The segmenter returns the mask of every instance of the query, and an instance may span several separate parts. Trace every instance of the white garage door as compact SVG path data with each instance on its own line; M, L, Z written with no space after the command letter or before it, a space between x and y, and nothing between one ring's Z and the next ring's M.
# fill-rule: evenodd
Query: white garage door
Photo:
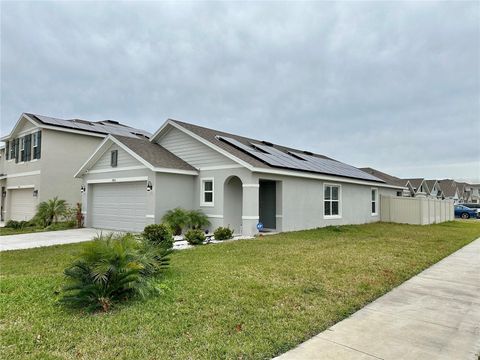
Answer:
M18 189L10 190L10 196L11 206L10 219L20 221L25 220L29 220L33 218L36 212L36 199L33 195L33 188L29 188L27 189Z
M91 205L89 210L92 226L96 228L138 232L142 231L146 225L146 214L147 209L146 198L147 193L145 181L141 182L128 182L101 184L92 184Z

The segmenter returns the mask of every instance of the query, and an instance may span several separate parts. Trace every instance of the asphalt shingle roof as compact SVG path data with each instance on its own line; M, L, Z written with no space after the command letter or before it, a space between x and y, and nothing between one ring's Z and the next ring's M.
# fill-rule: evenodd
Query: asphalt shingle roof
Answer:
M407 181L391 175L385 173L373 168L369 167L364 167L362 168L358 168L361 170L376 177L381 179L386 183L390 185L405 187L407 183Z
M262 144L262 140L253 139L204 127L172 119L168 119L171 121L222 149L238 158L255 167L269 169L274 167L269 165L227 143L218 139L218 136L221 136L231 138L247 146L250 146L252 142ZM359 171L356 176L346 176L338 173L333 175L339 176L379 182L384 182L382 179ZM303 153L303 150L286 147L281 145L273 144L269 143L269 145L285 153L294 152ZM336 160L323 155L311 153L313 156L322 159L326 159L349 166ZM358 169L352 166L351 168L353 172L357 171ZM297 169L291 169L294 171L304 171ZM324 174L332 174L326 172Z
M114 138L118 140L136 154L140 156L154 167L195 171L196 169L163 147L146 139L113 135Z

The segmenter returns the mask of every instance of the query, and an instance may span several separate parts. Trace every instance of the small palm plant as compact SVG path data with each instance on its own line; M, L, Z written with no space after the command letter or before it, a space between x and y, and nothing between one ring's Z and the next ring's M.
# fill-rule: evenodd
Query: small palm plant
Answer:
M57 224L59 217L66 216L68 207L66 201L62 199L58 199L58 197L54 197L54 198L47 201L44 201L39 204L35 217L41 224L41 225L45 227L51 225L53 221Z
M183 228L188 224L189 220L188 212L184 209L177 207L177 208L167 211L165 215L162 217L162 221L166 223L170 226L174 233L174 235L181 235Z
M150 244L130 234L122 235L110 234L106 236L100 235L92 242L85 245L80 258L64 271L69 283L64 288L64 293L61 302L76 307L83 307L90 311L99 310L107 311L117 302L136 296L144 298L148 295L158 291L154 280L168 265L168 257L169 251Z
M196 230L201 228L210 226L210 221L209 221L207 216L200 210L192 210L188 212L188 223L187 225L191 228Z

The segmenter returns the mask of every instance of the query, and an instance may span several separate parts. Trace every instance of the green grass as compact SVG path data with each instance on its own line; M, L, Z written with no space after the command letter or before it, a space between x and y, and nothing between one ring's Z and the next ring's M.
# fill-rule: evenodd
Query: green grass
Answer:
M58 222L60 223L53 224L45 228L37 226L27 226L23 228L18 229L10 228L6 227L0 228L0 236L14 235L30 233L42 232L51 231L55 231L71 229L75 226L68 222Z
M2 358L12 359L267 359L284 352L344 318L412 276L480 236L480 223L452 222L431 226L413 226L382 223L288 233L256 239L202 246L189 250L174 252L171 267L163 280L169 289L160 297L119 306L111 313L91 315L63 308L56 303L63 281L62 270L78 255L82 245L76 244L1 253L0 339Z

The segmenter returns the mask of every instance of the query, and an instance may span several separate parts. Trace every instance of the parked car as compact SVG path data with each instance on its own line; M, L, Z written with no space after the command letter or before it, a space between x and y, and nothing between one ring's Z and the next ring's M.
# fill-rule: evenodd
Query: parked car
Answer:
M463 205L455 205L454 210L455 217L459 217L463 219L468 219L472 217L475 218L477 217L477 210L475 210Z
M476 217L479 218L480 218L480 203L463 203L461 204L457 204L460 205L465 206L471 209L476 210L477 214Z

